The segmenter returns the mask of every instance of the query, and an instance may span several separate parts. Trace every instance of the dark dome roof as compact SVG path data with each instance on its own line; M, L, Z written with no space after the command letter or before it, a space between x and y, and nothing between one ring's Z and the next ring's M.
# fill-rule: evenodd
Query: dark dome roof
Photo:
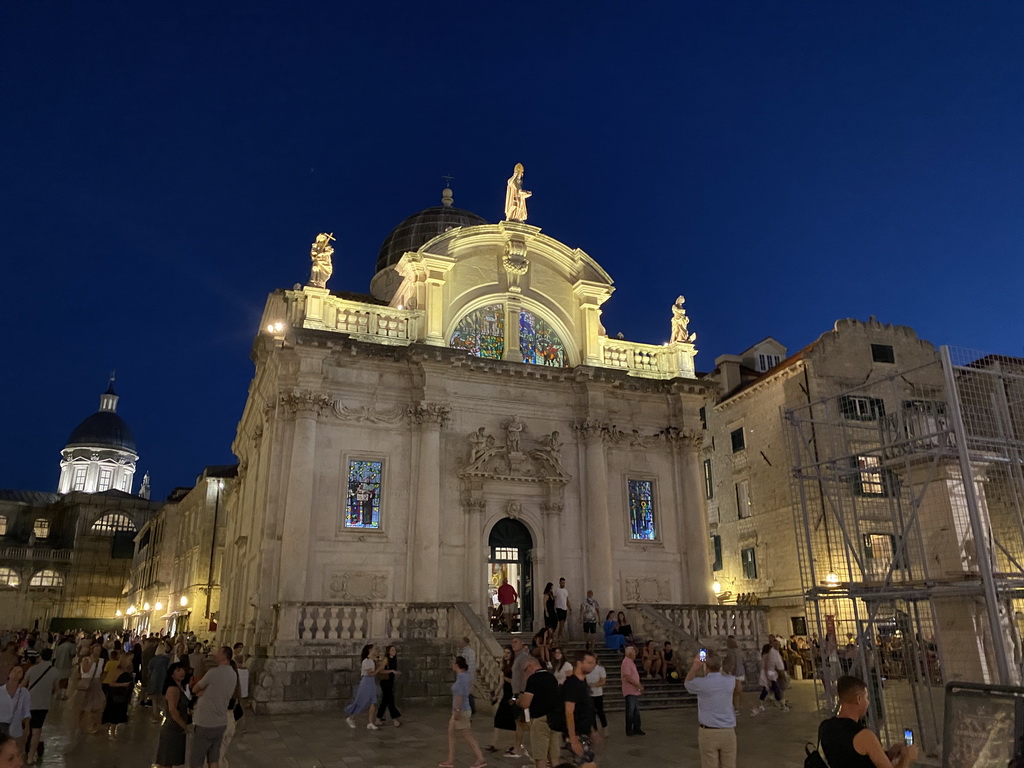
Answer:
M131 431L126 422L115 412L101 410L88 417L73 430L67 442L67 446L82 446L108 448L128 451L137 455L136 443Z
M475 213L462 209L440 205L428 208L409 217L396 226L383 242L378 255L375 272L379 272L389 266L395 265L407 251L415 251L430 240L452 228L480 225L490 223Z

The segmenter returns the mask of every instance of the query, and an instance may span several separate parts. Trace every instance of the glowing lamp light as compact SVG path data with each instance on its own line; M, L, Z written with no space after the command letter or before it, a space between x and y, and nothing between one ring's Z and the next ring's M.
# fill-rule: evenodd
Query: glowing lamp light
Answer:
M117 617L122 617L123 614L121 610L119 609L117 609L115 615Z
M279 333L283 330L284 326L282 322L278 321L273 323L268 324L267 328L267 332L272 334Z
M825 577L824 580L825 584L830 587L838 586L840 580L838 575L835 573L830 571Z
M163 606L161 602L157 602L154 607L156 611L159 611L163 609Z
M712 589L715 595L721 594L722 586L720 582L716 580L712 585Z
M143 606L143 611L150 611L151 607L149 603L145 602Z
M187 596L182 595L179 602L182 607L183 607L187 606L188 602L188 600Z
M134 605L130 605L126 611L127 615L134 615L136 612L136 608Z

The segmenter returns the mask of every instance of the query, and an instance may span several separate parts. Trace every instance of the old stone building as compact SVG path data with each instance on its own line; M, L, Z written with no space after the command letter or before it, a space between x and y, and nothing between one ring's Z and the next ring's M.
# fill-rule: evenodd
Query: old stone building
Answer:
M0 490L0 612L5 626L71 627L114 626L130 570L135 532L145 524L160 504L130 493L138 454L131 431L116 411L118 399L112 384L101 397L100 409L73 429L62 454L59 492Z
M694 348L682 297L665 308L671 343L655 345L611 339L601 324L601 306L613 293L612 279L590 256L517 219L518 208L498 224L454 207L448 189L442 204L403 220L383 242L369 295L333 292L324 287L331 270L329 234L316 238L311 284L271 294L252 350L255 372L233 447L240 461L238 486L229 503L221 619L224 636L264 649L271 661L303 657L315 643L409 635L411 605L434 605L420 621L443 641L442 613L459 604L458 624L485 630L497 623L496 589L505 578L518 590L512 628L531 627L538 620L543 583L565 577L575 601L591 588L606 609L629 603L695 604L712 602L701 468L699 412L713 384L694 377ZM256 695L281 710L289 699L309 695L300 682L309 661L270 663ZM312 694L332 706L342 687Z

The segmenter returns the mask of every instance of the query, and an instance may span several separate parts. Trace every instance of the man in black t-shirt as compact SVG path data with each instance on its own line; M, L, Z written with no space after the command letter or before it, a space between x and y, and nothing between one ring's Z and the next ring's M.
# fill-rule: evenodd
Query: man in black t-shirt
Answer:
M897 744L884 751L876 734L868 728L859 724L867 712L869 704L867 685L857 677L843 676L837 681L837 691L840 707L835 717L823 721L818 728L819 748L831 768L905 768L915 761L918 755L918 747Z
M540 662L532 656L527 662L525 672L527 676L524 692L516 698L517 705L528 712L529 722L530 750L537 768L545 768L549 762L553 766L558 764L561 744L561 730L549 727L548 718L560 705L561 701L558 682L551 672L541 667Z
M573 674L567 677L561 690L564 702L564 732L568 738L575 765L585 768L590 768L597 765L590 737L596 726L596 713L586 676L596 667L596 657L591 651L583 651L576 655Z

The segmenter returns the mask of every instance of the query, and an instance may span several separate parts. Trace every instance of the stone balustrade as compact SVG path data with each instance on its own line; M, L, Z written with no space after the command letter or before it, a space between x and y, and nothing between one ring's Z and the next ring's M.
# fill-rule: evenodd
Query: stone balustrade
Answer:
M72 550L54 549L34 547L9 547L0 549L0 559L35 560L43 560L57 562L70 562L72 559Z
M290 306L291 322L305 328L323 329L347 334L361 340L384 344L405 345L422 340L424 311L420 310L410 310L352 301L325 293L308 290L301 295L305 302L295 302Z
M694 377L693 364L694 349L692 344L678 344L654 345L615 339L600 337L601 356L604 367L626 370L630 375L648 378L669 379L681 376Z

